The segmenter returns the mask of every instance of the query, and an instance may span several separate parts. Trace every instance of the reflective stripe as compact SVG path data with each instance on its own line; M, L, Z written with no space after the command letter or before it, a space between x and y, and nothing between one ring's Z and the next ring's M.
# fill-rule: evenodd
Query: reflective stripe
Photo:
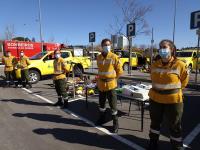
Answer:
M58 98L62 98L62 96L58 96Z
M116 74L115 70L108 72L100 72L99 70L98 74L101 75L105 75Z
M170 89L180 89L181 87L181 82L174 84L162 84L152 83L152 87L156 89L167 89L165 90Z
M5 81L8 83L10 83L10 81Z
M171 74L169 73L173 74L176 74L180 76L180 70L178 69L166 69L158 68L154 68L156 69L152 69L152 73L155 73L153 72L158 73L166 73Z
M108 64L115 64L112 62L115 62L111 59L106 59L108 60L100 60L99 59L98 64L103 64L101 65Z
M150 133L151 132L155 134L158 134L159 136L160 132L160 131L152 129L150 129Z
M57 70L53 73L56 74L61 74L65 72Z
M105 112L106 110L106 108L99 108L99 109L101 112Z
M112 115L117 115L117 112L119 111L116 111L112 112Z
M170 136L170 139L178 142L182 142L182 137L175 138L175 137Z

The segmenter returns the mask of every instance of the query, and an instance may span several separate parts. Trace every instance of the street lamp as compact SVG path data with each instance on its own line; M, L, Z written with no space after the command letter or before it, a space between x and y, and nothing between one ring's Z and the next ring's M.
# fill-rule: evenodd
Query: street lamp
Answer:
M173 2L175 2L174 7L174 14L173 27L173 44L175 39L175 35L176 21L176 2L177 4L176 0Z
M41 18L41 5L40 0L38 0L39 10L39 21L40 31L40 35L41 49L43 53L43 45L42 32Z

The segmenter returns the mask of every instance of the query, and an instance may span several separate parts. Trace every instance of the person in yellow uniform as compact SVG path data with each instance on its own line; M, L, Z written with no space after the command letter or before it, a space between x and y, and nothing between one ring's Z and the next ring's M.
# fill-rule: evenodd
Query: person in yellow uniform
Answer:
M63 108L67 108L68 106L68 98L69 100L68 95L66 89L66 81L65 83L66 76L66 72L67 74L70 70L69 66L65 64L65 62L63 58L62 59L60 50L56 50L55 49L54 54L55 59L53 63L54 68L54 72L53 79L55 84L55 88L58 96L58 101L53 105L56 106L63 106ZM64 100L64 104L63 102Z
M162 40L159 45L160 47L159 52L160 58L153 63L151 67L151 73L152 87L149 92L150 102L150 116L151 120L150 131L149 135L150 139L148 150L154 150L158 149L158 143L160 132L160 130L164 116L166 116L170 132L170 140L173 150L178 150L182 149L183 145L181 124L181 120L183 112L183 95L182 91L188 83L189 78L188 71L186 64L180 60L175 57L176 48L172 41L168 40Z
M18 64L18 66L21 70L21 78L23 87L32 88L32 86L30 82L28 68L29 64L30 66L30 61L28 57L24 55L24 51L20 51L20 56ZM29 85L28 87L26 86Z
M103 39L101 43L102 49L102 50L101 54L97 56L98 76L99 76L97 84L98 85L99 93L99 104L100 116L96 123L96 125L103 125L101 124L105 123L105 114L106 108L105 103L107 98L112 112L113 124L113 132L116 133L118 132L118 127L119 127L118 123L117 108L117 97L115 89L117 86L117 81L119 77L123 72L122 66L117 55L111 52L111 41L108 39Z
M5 56L2 57L2 63L5 65L4 70L5 75L6 79L6 86L10 87L9 86L11 85L11 81L13 81L13 77L14 63L15 57L11 55L11 52L9 51L7 51Z

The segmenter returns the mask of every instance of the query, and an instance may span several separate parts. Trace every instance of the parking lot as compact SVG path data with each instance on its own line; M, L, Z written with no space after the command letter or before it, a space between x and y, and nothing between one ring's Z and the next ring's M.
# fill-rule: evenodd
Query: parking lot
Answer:
M88 102L88 107L86 107L85 97L77 97L70 99L69 108L67 109L61 109L58 107L54 107L51 105L57 101L57 96L51 79L45 79L33 85L33 89L17 88L5 88L1 87L0 97L1 117L0 121L2 125L0 131L2 136L0 140L2 147L13 149L50 149L130 149L135 149L142 150L146 148L148 144L148 137L150 122L148 107L149 104L145 105L144 120L144 130L141 132L141 113L140 108L137 103L132 103L130 114L128 114L129 104L128 100L123 99L121 104L118 100L119 118L119 124L120 126L118 134L111 134L112 121L109 114L110 112L109 105L107 111L107 119L105 124L101 127L94 126L95 121L98 119L98 96L89 97ZM200 136L200 118L197 116L200 112L198 108L200 103L199 100L200 92L194 89L187 88L185 91L183 123L183 135L185 144L192 149L198 149ZM167 150L170 149L168 129L165 127L161 134L159 147L163 150ZM128 79L123 80L130 82L139 82L132 77ZM138 71L133 71L133 76L137 74ZM144 74L144 78L148 78L148 74ZM143 80L144 85L149 83Z

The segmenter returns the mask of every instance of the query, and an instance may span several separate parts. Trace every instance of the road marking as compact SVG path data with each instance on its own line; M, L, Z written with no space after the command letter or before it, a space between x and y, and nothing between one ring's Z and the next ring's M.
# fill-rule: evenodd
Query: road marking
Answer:
M62 110L69 114L83 121L89 125L106 134L109 135L119 141L137 150L145 150L144 148L128 140L127 139L120 136L116 134L112 133L106 129L102 127L95 126L94 123L87 119L73 112L68 109L64 109ZM33 92L25 88L21 88L24 90L31 94L32 94L37 97L44 101L45 101L52 104L53 102L46 98L36 94L33 94Z
M200 123L192 130L194 131L190 132L190 134L185 138L183 142L184 146L184 150L187 146L188 148L190 143L191 145L191 143L200 132Z
M41 96L37 94L33 94L35 93L25 88L22 88L22 89L31 94L35 96L48 102L49 103L53 104L53 102L49 100L48 99ZM70 102L77 101L78 100L86 98L84 97L81 96L81 97L67 101Z

